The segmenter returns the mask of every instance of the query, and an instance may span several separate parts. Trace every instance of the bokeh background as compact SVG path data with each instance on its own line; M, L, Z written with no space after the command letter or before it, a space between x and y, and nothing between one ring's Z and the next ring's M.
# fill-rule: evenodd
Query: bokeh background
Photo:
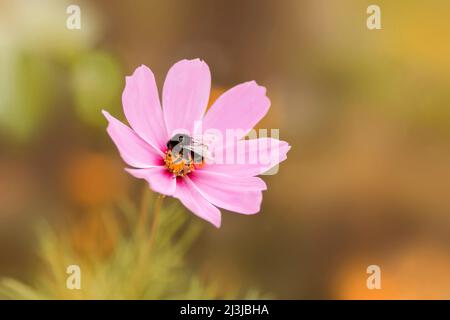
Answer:
M185 257L188 270L194 270L200 281L214 281L225 293L251 287L279 299L410 299L450 299L450 41L449 2L444 0L418 1L313 0L143 1L14 1L0 0L0 275L31 283L42 277L36 245L40 237L34 227L44 220L55 227L72 246L102 257L107 256L116 244L104 230L102 222L114 219L107 214L125 199L131 203L139 203L145 183L124 174L124 165L105 131L106 123L100 113L103 108L122 119L121 96L125 77L142 63L153 69L160 89L166 73L174 62L184 58L201 58L209 64L213 80L212 101L224 90L244 81L255 80L266 87L273 106L259 128L280 128L280 138L293 146L277 175L264 177L269 187L265 194L261 213L253 217L224 212L222 228L218 230L202 221L200 233ZM382 290L368 290L366 286L366 267L372 264L380 265ZM375 3L381 7L382 30L368 30L366 8ZM66 7L75 3L81 7L81 30L68 30Z

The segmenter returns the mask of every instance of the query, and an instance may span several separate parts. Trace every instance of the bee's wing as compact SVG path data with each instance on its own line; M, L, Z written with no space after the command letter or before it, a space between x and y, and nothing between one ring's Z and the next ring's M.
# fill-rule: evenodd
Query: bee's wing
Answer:
M207 148L206 148L203 146L185 146L184 149L190 151L195 152L193 153L201 154L201 155L207 152Z
M200 135L192 138L192 142L190 146L187 147L188 150L192 151L197 154L202 156L203 159L211 160L213 157L210 150L210 145L214 144L215 138L214 136L210 135L211 136L205 135Z

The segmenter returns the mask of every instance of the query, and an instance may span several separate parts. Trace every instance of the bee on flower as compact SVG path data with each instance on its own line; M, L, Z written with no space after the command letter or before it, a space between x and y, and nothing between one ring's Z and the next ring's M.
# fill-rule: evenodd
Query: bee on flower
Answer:
M252 81L240 84L223 93L206 112L211 86L211 76L209 68L206 63L198 59L180 61L171 67L164 82L161 104L153 72L147 67L142 65L130 76L126 78L126 83L122 98L124 112L130 128L105 111L103 113L109 122L107 130L118 149L123 159L130 167L125 170L137 178L145 179L153 191L179 199L183 205L196 215L219 227L221 223L221 208L243 214L254 214L259 212L262 200L262 191L267 189L264 181L258 175L262 174L286 159L290 147L287 142L271 138L243 139L268 112L270 105L265 88ZM249 159L254 152L264 152L269 161L228 161L236 158ZM223 139L230 129L235 133L232 139ZM222 155L233 155L223 162Z

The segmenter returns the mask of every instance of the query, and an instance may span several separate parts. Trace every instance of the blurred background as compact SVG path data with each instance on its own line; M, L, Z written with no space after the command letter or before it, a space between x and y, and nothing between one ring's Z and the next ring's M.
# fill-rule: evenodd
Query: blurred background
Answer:
M201 231L186 255L188 268L195 271L200 281L215 280L223 291L236 291L242 288L254 288L279 299L450 299L450 43L449 2L444 0L418 1L313 0L141 1L14 1L0 0L0 275L29 283L42 277L36 247L40 235L35 233L35 225L45 219L75 247L104 257L114 245L102 231L105 216L124 200L138 204L145 182L128 176L123 170L125 166L106 132L106 122L99 111L104 108L123 120L121 97L125 77L142 63L153 69L160 89L167 71L174 62L186 58L201 58L207 62L212 72L213 89L211 101L227 89L243 81L254 80L266 87L273 106L259 128L280 128L280 138L293 146L277 175L263 177L268 184L260 215L246 216L224 212L221 230L200 221ZM366 9L371 4L380 5L382 30L368 30ZM68 30L66 10L70 3L81 7L81 30ZM381 290L368 290L366 267L373 264L381 266Z

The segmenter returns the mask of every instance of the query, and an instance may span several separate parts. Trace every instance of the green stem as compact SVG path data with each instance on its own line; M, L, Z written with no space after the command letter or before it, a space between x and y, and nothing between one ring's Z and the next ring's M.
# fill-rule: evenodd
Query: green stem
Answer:
M160 213L164 198L164 197L165 196L160 194L155 201L153 208L152 224L151 226L149 243L148 248L149 252L151 250L156 237L158 227L159 223L159 219Z
M153 207L152 221L151 223L149 240L147 245L139 246L137 242L136 245L138 246L137 259L133 275L131 276L130 283L130 290L135 290L139 285L139 280L142 275L150 269L148 265L150 253L153 248L159 224L159 219L164 196L159 194L154 202ZM145 190L143 193L143 198L141 202L141 211L140 213L138 230L139 234L138 241L144 240L148 237L146 233L147 230L149 197L151 192Z
M139 235L144 235L145 233L148 218L148 214L150 195L150 190L148 186L149 185L145 185L142 194L141 204L140 208L138 224Z

